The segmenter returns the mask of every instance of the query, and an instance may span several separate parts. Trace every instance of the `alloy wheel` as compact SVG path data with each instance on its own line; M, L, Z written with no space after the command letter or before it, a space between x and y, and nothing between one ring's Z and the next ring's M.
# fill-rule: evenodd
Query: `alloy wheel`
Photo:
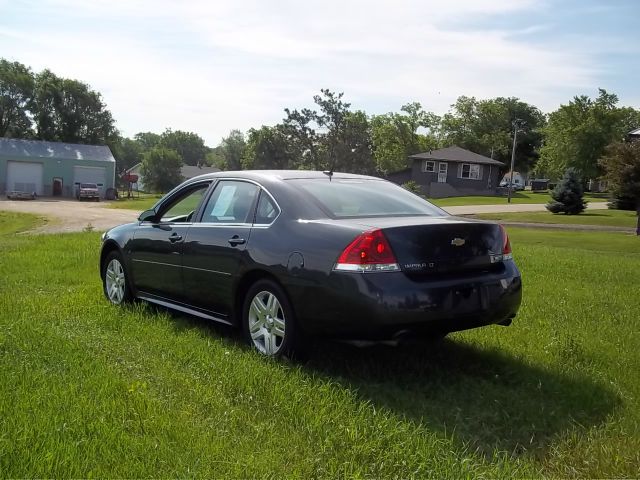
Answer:
M254 296L249 306L248 323L250 337L255 347L262 353L268 356L272 356L278 353L282 346L285 338L286 322L284 311L276 296L272 293L266 290L260 292Z
M105 274L106 293L110 301L115 304L121 304L123 301L125 296L126 282L125 273L122 265L118 259L114 258L108 264Z

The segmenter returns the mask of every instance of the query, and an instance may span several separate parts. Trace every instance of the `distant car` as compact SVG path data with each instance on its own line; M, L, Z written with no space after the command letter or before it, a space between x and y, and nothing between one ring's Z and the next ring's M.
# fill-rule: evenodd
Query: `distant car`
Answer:
M98 186L94 183L80 183L76 196L78 200L90 199L98 201L100 200L100 195Z
M525 189L524 185L516 182L514 182L513 185L512 190L517 191L521 191ZM509 188L510 182L508 181L503 181L501 182L500 182L499 186L505 188Z
M8 191L5 196L9 199L17 199L34 200L37 196L38 195L34 192L30 192L18 191L13 190L15 191Z
M521 276L513 260L508 235L499 224L455 217L399 186L377 178L358 175L302 171L247 171L211 173L187 180L160 200L153 208L142 213L137 222L112 228L103 235L99 266L105 296L113 305L137 298L200 317L242 327L248 342L258 351L269 356L285 355L295 350L311 336L364 340L404 339L422 336L442 336L449 332L494 324L509 325L520 307L522 287Z

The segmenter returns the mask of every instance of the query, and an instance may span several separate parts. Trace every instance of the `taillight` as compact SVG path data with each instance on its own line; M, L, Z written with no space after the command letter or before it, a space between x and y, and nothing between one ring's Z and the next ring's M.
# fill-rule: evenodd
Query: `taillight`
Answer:
M506 231L502 225L500 225L500 227L503 239L502 258L504 260L508 260L513 258L512 253L510 242L508 235Z
M351 242L340 255L334 268L334 270L367 272L372 271L395 271L400 270L399 266L388 242L382 231L378 229L366 232L360 235Z

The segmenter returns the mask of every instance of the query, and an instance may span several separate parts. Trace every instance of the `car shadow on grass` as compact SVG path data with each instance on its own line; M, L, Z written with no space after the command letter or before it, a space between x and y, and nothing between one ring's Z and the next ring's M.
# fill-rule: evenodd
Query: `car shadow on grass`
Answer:
M426 429L439 431L473 451L490 459L498 450L516 456L524 455L542 461L553 440L574 429L585 432L591 427L601 425L621 404L621 400L615 392L587 376L582 370L575 368L555 371L529 364L525 360L501 352L464 343L454 337L437 342L408 343L395 347L379 344L363 348L344 343L325 340L315 340L303 360L295 360L303 370L316 378L323 378L356 392L362 400L394 413L407 420L422 424ZM249 349L238 329L153 306L172 315L176 334L198 327L234 346Z
M495 350L486 350L451 339L442 342L404 345L397 347L381 346L358 348L351 345L328 342L316 343L305 368L357 392L360 398L423 425L430 430L439 430L480 454L491 456L497 449L516 456L525 455L540 459L544 457L553 439L575 428L585 431L602 423L622 402L614 392L577 371L553 372Z

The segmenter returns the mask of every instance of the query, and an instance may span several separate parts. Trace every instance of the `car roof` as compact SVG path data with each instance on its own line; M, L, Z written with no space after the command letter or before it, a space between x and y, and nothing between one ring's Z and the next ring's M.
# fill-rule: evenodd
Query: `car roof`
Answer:
M191 180L212 178L213 179L221 177L246 178L253 180L282 180L301 179L328 178L328 174L321 171L301 170L243 170L239 171L224 171L200 175L191 179ZM339 172L333 172L332 178L354 178L372 180L382 180L377 177Z

